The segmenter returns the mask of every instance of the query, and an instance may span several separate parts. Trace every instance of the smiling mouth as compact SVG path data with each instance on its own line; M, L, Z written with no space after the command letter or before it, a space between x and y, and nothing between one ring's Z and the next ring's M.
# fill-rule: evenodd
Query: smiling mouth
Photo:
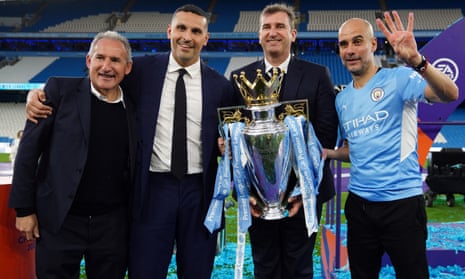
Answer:
M113 75L104 74L100 74L98 75L104 78L109 79L116 77Z

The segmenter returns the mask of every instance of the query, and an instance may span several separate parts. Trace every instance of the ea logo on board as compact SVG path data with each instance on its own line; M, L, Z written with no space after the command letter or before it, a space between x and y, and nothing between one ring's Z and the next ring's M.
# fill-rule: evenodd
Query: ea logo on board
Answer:
M459 68L456 63L452 60L448 58L439 58L432 63L433 66L442 72L455 82L458 78L459 74Z

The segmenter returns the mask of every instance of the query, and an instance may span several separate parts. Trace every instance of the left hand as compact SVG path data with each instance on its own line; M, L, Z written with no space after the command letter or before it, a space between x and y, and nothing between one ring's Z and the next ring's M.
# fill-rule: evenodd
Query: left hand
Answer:
M303 203L302 198L302 196L298 195L300 196L289 197L288 200L288 205L289 217L294 217L292 216L296 215Z
M226 145L227 144L229 144L229 151L228 153L230 161L232 158L232 154L230 145L229 140L226 144L226 142L223 137L218 137L217 142L218 144L218 148L222 156L224 156L225 155Z
M414 16L411 11L408 16L408 21L407 30L405 30L403 24L397 11L392 11L393 20L390 13L386 11L384 14L385 21L378 18L376 19L376 23L379 28L384 34L392 47L397 56L411 66L418 66L421 62L421 56L418 51L416 41L413 32Z

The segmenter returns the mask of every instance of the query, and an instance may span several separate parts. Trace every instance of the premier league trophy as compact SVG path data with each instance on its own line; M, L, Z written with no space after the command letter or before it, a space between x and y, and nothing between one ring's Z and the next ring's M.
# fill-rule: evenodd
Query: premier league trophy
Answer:
M249 194L257 199L257 203L263 212L261 218L271 220L284 218L287 214L286 206L288 198L294 187L287 187L288 178L292 167L292 158L287 127L283 122L276 119L275 110L280 104L278 100L283 77L283 73L279 73L276 69L268 81L264 78L261 70L257 70L256 80L252 83L246 78L244 73L233 77L244 99L246 105L245 109L250 112L251 119L242 131L245 142L245 148L244 152L247 158L247 167L248 173L252 186Z
M279 102L279 96L282 84L284 73L274 69L269 79L258 69L253 83L247 79L244 72L233 76L235 83L239 89L244 100L245 106L219 108L220 132L225 141L225 153L219 163L214 192L204 224L212 232L221 227L221 218L225 199L229 194L231 187L231 178L233 178L237 203L237 215L238 226L236 254L235 278L241 279L245 247L245 235L251 223L249 196L254 197L262 213L260 217L266 220L275 220L285 218L288 214L287 205L289 196L301 195L307 230L309 236L318 230L318 222L316 216L316 192L321 177L323 165L320 160L321 148L307 115L308 109L307 100L298 100L286 102ZM291 170L296 174L297 183L288 183ZM228 154L232 154L231 162Z
M240 91L245 103L245 107L219 108L220 120L221 124L228 123L241 122L245 124L238 137L231 136L233 151L233 156L239 157L246 166L247 174L234 174L243 176L244 183L249 195L254 197L262 211L262 218L268 220L280 219L287 216L287 201L295 185L288 185L288 179L293 166L293 158L288 127L282 121L285 116L290 113L294 115L306 113L306 100L283 103L278 102L284 73L275 68L270 78L266 78L258 68L254 82L249 81L243 72L239 75L233 75L234 80ZM240 144L240 152L234 152L234 144ZM239 184L235 179L236 184Z

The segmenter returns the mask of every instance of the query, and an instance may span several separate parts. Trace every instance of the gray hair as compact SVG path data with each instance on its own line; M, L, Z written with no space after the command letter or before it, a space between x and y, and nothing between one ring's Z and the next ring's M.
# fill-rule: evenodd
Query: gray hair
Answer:
M97 34L94 38L89 48L88 55L91 56L93 55L95 51L95 47L98 41L102 39L109 39L118 41L122 43L127 53L127 62L132 62L132 52L130 44L127 38L115 31L105 31Z

